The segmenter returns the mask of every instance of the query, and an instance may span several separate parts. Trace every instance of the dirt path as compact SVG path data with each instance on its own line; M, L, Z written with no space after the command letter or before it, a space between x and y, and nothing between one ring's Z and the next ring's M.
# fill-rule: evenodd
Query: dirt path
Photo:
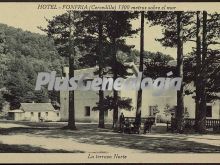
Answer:
M77 126L80 130L74 131L61 129L61 125L53 123L53 125L49 123L44 123L39 127L40 124L36 123L8 123L0 122L0 152L62 152L85 153L149 153L187 153L191 152L200 153L220 153L220 135L201 135L167 134L162 134L154 133L145 135L123 134L111 132L111 129L98 129L96 125L92 124L78 124Z

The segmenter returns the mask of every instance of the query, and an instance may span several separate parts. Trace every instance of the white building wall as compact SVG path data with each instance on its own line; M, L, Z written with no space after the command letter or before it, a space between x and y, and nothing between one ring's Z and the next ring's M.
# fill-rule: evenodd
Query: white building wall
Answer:
M60 112L52 111L48 111L48 116L46 112L33 112L33 116L31 112L25 112L24 115L24 120L37 122L40 121L38 115L38 113L40 113L43 120L44 118L44 121L60 121L60 116ZM57 115L58 113L59 115Z
M32 112L25 112L24 116L25 114L25 120L30 121L39 121L38 117L38 113L37 112L33 112L33 116L31 113Z
M76 90L75 93L74 97L75 103L75 118L77 122L98 122L99 116L99 111L94 111L93 108L98 106L95 104L99 101L99 97L97 92L91 91L82 91ZM67 121L69 113L68 112L69 96L68 92L61 91L61 98L60 96L61 108L60 110L61 114L61 121ZM112 122L112 116L113 112L112 111L108 111L108 115L106 116L105 117L105 121L108 122ZM86 111L85 109L87 106L90 107L90 116L86 116L85 111ZM104 94L107 95L112 92L105 91ZM66 105L63 105L64 104Z
M196 107L195 103L195 99L192 98L192 95L187 95L185 96L184 97L184 106L186 107L189 114L189 118L195 118L195 105Z
M147 89L142 91L142 102L141 117L149 117L150 113L150 106L158 106L159 113L156 115L166 121L171 119L171 115L166 115L164 112L167 103L171 107L177 106L177 91L173 90L168 90L162 93L161 92L157 92L153 89ZM98 102L99 98L97 93L93 91L75 91L75 111L76 121L93 122L98 122L99 115L99 111L92 111L92 107L96 107L96 102ZM120 115L122 111L125 117L135 117L136 113L137 91L133 90L123 90L118 93L122 97L128 97L132 99L132 103L133 109L130 111L119 109L118 115ZM61 120L66 121L68 120L68 107L69 101L68 96L69 98L68 92L64 92L60 91L61 115ZM189 114L189 118L195 118L195 100L191 97L194 95L184 95L184 104L185 108ZM220 119L220 100L211 103L212 107L212 119ZM112 111L108 111L108 117L105 117L106 121L112 122ZM90 116L85 116L85 106L89 106L91 110L90 112ZM193 84L189 87L194 89ZM108 95L110 93L105 92L105 95Z
M20 121L24 120L24 113L14 113L14 120L16 121Z
M121 113L123 113L125 117L134 117L136 114L136 110L135 112L136 106L136 101L137 95L137 91L133 90L123 90L119 92L119 93L122 98L130 98L132 99L131 106L133 107L130 111L125 109L119 109L119 115L118 113L119 117Z
M63 121L67 121L68 119L68 115L69 115L68 111L69 107L69 92L64 91L60 91L60 111L62 112L60 117L61 119L59 120Z
M166 116L164 112L166 105L168 105L171 107L172 107L176 105L176 92L173 90L163 91L165 92L156 91L152 89L144 89L142 93L142 103L141 116L144 117L149 117L150 115L150 106L157 106L157 107L159 111L156 115L156 116L161 118L164 120L168 120L172 117L170 116L172 115Z

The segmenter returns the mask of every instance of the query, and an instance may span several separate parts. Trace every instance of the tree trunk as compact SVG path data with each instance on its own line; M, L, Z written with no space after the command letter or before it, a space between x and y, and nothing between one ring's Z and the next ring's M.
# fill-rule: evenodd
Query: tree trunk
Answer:
M73 47L72 40L72 29L71 31L72 26L71 21L72 23L71 12L69 12L69 78L72 79L70 78L74 77L74 61L75 51ZM74 130L76 129L75 122L75 113L74 96L74 91L69 91L69 114L68 125L68 129L72 129Z
M178 38L177 45L177 72L179 77L183 78L183 43L182 38L183 40L182 32L183 34L182 27L182 13L184 12L178 11L177 14L177 34ZM184 102L183 85L182 83L180 90L178 91L177 92L177 103L176 120L176 124L177 132L181 133L183 130L183 124Z
M102 51L103 47L102 41L103 43L103 30L102 19L102 15L100 15L99 22L99 30L98 28L99 32L99 77L102 78L103 78L103 55ZM104 92L103 90L99 90L99 123L98 127L100 128L104 128L105 127L104 114L103 104L104 96Z
M207 41L206 43L207 37L207 12L205 11L203 11L203 26L202 43L202 59L201 63L202 65L201 72L200 89L200 96L199 109L200 113L198 123L198 132L201 133L205 133L206 131L206 88L205 90L206 84L206 72L205 70L206 66L205 62L207 54Z
M113 92L114 102L115 104L113 112L113 128L116 128L117 127L118 119L118 91L114 90Z
M114 104L113 117L113 128L116 128L117 127L118 119L118 91L114 90L113 91ZM116 80L118 75L117 72L117 59L116 52L117 54L116 49L116 40L114 37L112 41L113 51L112 49L113 53L113 77L114 81Z
M195 103L196 103L195 120L195 129L197 132L199 128L200 112L200 102L201 102L200 98L201 94L200 95L201 89L201 84L200 86L201 78L201 26L200 13L201 12L197 11L197 20L196 27L197 25L196 32L196 50L197 48L196 57L196 78L195 82L196 94Z
M140 57L139 72L142 72L143 75L143 61L144 45L144 11L142 11L141 14L141 27L140 42ZM140 126L141 122L141 115L142 99L142 91L141 87L138 91L137 100L136 118L136 121Z

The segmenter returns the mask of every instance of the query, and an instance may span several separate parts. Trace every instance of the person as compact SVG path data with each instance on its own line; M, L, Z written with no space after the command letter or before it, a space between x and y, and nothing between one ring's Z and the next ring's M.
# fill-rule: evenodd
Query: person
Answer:
M129 120L127 118L124 122L124 126L126 127L123 128L123 132L128 133L132 132L131 131L131 124Z
M174 132L176 129L176 123L175 114L173 112L171 115L171 132Z
M120 130L121 130L123 125L125 121L125 118L123 113L122 112L119 118L120 126Z
M133 133L138 133L139 135L140 131L140 126L136 120L132 123L132 125L131 129Z
M151 128L153 124L153 122L148 120L147 118L144 123L144 134L146 134L146 132L150 133L151 132Z

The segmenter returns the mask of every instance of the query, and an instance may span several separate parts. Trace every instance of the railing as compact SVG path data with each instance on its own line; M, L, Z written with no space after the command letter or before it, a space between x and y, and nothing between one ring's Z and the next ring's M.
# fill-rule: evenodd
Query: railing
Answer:
M152 122L155 123L155 117L145 117L141 118L141 123L143 123L147 120ZM127 120L132 123L133 122L135 122L136 117L126 117L123 119Z
M184 119L184 121L185 125L194 126L195 124L195 119L188 118Z
M206 119L206 128L220 127L220 119ZM196 125L195 124L195 119L184 119L186 124L188 124L192 126Z
M206 119L206 128L216 128L216 127L220 128L220 119ZM189 127L193 128L195 125L195 119L190 118L186 118L185 120L184 118L184 123L185 127ZM167 122L167 130L170 130L175 129L175 118L174 120L173 118L171 122Z
M155 122L155 117L147 117L141 118L140 124L139 121L137 123L136 117L124 117L124 121L120 121L118 129L119 132L128 133L137 133L139 134L142 129L143 131L144 132L142 133L151 132L151 128L152 126Z
M220 119L206 119L206 126L207 128L220 127Z

